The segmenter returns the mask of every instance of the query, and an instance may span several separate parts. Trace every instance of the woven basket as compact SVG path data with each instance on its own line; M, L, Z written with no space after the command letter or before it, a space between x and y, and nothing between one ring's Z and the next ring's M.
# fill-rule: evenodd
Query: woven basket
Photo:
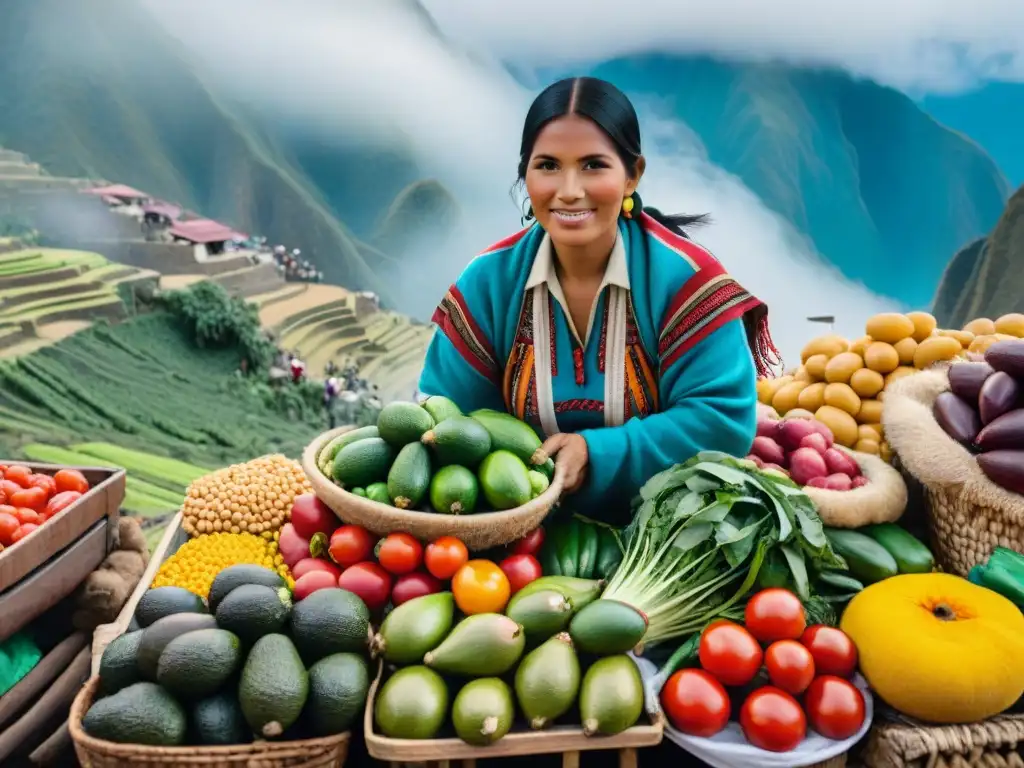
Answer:
M1024 714L1003 714L977 724L963 725L931 726L901 715L886 707L879 707L862 757L864 764L873 768L967 768L972 765L987 768L1024 768Z
M973 566L985 562L997 545L1024 552L1024 496L1008 491L990 481L979 468L973 455L945 434L932 415L932 407L937 396L949 388L946 370L930 370L900 379L886 393L883 412L883 426L890 445L898 455L902 468L921 484L929 523L931 543L939 565L944 571L966 577Z
M858 528L870 524L894 522L900 518L907 506L907 486L899 472L880 458L869 454L852 451L837 445L836 447L854 459L860 468L861 472L869 481L867 485L848 491L836 491L806 486L802 489L815 504L822 520L826 526L845 528Z
M526 504L510 510L464 515L454 515L399 509L352 494L339 487L319 470L315 461L320 448L336 436L351 430L353 426L346 426L322 434L306 447L302 457L303 468L317 496L345 522L359 525L380 536L399 531L405 532L427 542L446 535L456 536L471 550L483 550L515 541L539 526L561 495L563 487L563 471L556 466L555 476L547 490Z
M84 768L182 768L186 766L199 766L203 768L338 768L344 764L349 750L350 732L316 739L282 742L258 742L233 746L209 747L159 747L116 743L90 737L82 728L82 718L92 703L100 679L94 675L77 695L71 707L68 724L79 763Z

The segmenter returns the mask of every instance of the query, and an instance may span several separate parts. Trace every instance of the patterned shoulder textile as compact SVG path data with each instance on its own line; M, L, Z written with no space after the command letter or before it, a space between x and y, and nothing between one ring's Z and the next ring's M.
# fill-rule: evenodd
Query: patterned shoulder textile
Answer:
M507 411L521 420L536 426L539 421L536 399L536 380L533 317L533 291L526 290L512 348L504 369L503 385L502 389Z
M639 337L632 300L627 303L626 329L627 327L625 358L625 397L624 420L628 421L633 415L642 418L659 411L658 375Z
M496 383L500 380L500 371L492 345L470 313L464 297L456 286L452 285L442 301L435 311L431 319L446 336L468 364L486 378Z

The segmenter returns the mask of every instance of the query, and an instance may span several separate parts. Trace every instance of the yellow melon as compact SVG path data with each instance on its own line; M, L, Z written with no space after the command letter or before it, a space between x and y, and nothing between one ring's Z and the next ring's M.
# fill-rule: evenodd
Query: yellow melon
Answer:
M906 317L910 320L914 327L911 335L913 339L919 343L930 336L936 328L937 324L936 318L928 312L915 311L907 313Z

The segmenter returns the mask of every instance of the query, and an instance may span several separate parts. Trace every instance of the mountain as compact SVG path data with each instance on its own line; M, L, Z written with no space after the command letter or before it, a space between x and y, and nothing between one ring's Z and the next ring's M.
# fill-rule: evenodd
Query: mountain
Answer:
M975 240L956 253L947 266L936 294L933 311L941 327L960 328L972 319L983 317L995 318L1011 312L1024 312L1024 187L1020 187L1010 199L1001 217L990 235Z

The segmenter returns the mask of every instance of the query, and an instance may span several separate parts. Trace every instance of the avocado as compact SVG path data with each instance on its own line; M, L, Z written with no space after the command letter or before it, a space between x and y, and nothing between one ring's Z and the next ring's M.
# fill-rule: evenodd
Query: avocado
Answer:
M100 661L99 672L101 693L105 695L113 694L122 689L141 680L137 659L138 651L142 636L142 630L137 630L119 636L113 639L104 650Z
M367 426L351 430L335 437L321 449L316 462L319 469L326 475L330 476L337 453L345 446L363 439L371 437L378 437L379 433L376 426Z
M177 746L184 743L187 729L187 719L184 709L174 697L160 686L149 682L139 682L94 702L82 719L82 726L86 733L96 738L119 743L155 746Z
M612 735L622 732L636 723L643 711L644 695L642 680L636 664L627 654L599 658L587 671L580 687L579 704L584 734L590 736L597 734Z
M543 465L548 458L541 448L542 442L532 427L507 413L488 409L481 409L468 414L484 426L491 438L491 451L510 451L528 466Z
M525 637L522 626L503 614L483 613L469 616L458 623L447 637L436 648L425 654L423 661L425 665L445 674L479 677L501 676L519 661L525 647Z
M292 641L283 634L269 634L259 639L250 652L243 668L237 696L247 723L256 735L263 738L275 738L280 736L297 721L307 700L309 684L307 672Z
M352 592L338 588L326 588L314 592L293 606L291 617L291 635L304 661L310 665L331 654L349 652L365 652L371 635L369 624L370 614L364 602Z
M453 514L471 514L476 510L479 491L478 479L469 469L458 465L450 465L441 468L433 478L430 485L430 500L432 508L440 513Z
M147 590L139 600L134 615L141 628L147 627L160 619L173 614L184 613L208 613L207 608L202 598L183 588L174 586L166 586Z
M155 681L157 676L159 658L167 645L176 637L195 630L216 628L216 622L213 616L206 614L183 613L170 615L158 620L144 630L139 645L137 656L139 671L144 679Z
M286 586L284 579L276 572L263 566L252 564L237 564L225 568L216 574L210 588L208 599L209 611L215 614L221 602L227 594L237 587L246 584L261 585L272 588L280 588Z
M365 495L369 500L384 504L389 506L393 506L388 491L388 487L386 482L376 482L369 485L365 490Z
M531 487L531 497L535 498L545 492L550 485L550 481L548 477L540 471L534 470L529 470L527 474Z
M384 682L377 694L374 709L375 720L382 734L390 738L407 739L433 739L444 724L448 709L448 692L444 681L439 674L424 666L411 666L400 669Z
M523 596L515 595L506 608L506 615L523 626L528 644L535 646L562 631L569 625L573 609L572 602L557 590L541 590Z
M364 656L352 653L339 653L325 657L309 668L309 691L303 715L314 736L326 736L339 734L349 729L363 710L369 685L369 671Z
M472 418L464 416L454 416L438 424L422 436L421 441L430 448L441 466L454 465L461 465L475 470L491 450L491 439L489 434L480 422Z
M192 706L191 719L194 742L201 745L222 746L241 744L251 741L251 733L242 713L235 690L227 689L197 702Z
M179 699L196 699L210 696L222 687L239 667L243 658L240 640L235 634L224 629L213 628L190 631L172 639L160 654L157 671L157 682Z
M371 649L375 656L383 656L384 660L394 664L413 664L421 662L425 654L440 643L451 630L454 617L454 600L451 592L441 592L411 599L393 609L384 619L371 644Z
M463 415L457 404L445 397L441 396L430 396L422 403L421 407L431 415L435 425L441 423L450 418Z
M249 646L265 634L284 632L292 609L291 593L286 587L274 588L257 584L243 584L230 592L222 601L216 610L216 619L218 626L234 633Z
M385 480L392 462L395 457L395 449L383 439L370 437L350 444L341 449L335 458L332 475L335 482L343 487L365 487L373 483Z
M430 414L416 403L397 401L385 405L378 416L377 425L381 437L395 448L400 448L410 443L419 441L424 433L431 429L434 425L434 421Z
M514 601L524 599L527 595L544 590L555 590L571 601L574 611L578 611L598 598L605 585L604 581L565 576L551 575L553 576L543 576L531 582L519 590L510 601L510 606Z
M429 452L425 446L418 442L408 444L401 448L388 473L387 484L388 494L395 506L400 509L415 508L423 498L430 484L431 468Z
M639 644L647 630L648 624L646 617L633 607L622 602L614 600L598 599L576 612L569 626L569 632L577 649L581 652L601 656L606 656L628 652Z
M464 741L472 745L484 746L500 739L510 730L513 721L515 710L509 686L499 678L492 677L474 680L466 684L455 697L452 708L452 722L457 735Z
M532 729L542 729L567 712L575 702L580 684L580 666L569 634L563 632L553 636L524 657L516 672L515 679L516 697Z
M504 510L518 507L528 502L532 496L532 489L526 465L510 451L500 450L488 455L481 464L479 470L480 485L489 504L496 510Z

